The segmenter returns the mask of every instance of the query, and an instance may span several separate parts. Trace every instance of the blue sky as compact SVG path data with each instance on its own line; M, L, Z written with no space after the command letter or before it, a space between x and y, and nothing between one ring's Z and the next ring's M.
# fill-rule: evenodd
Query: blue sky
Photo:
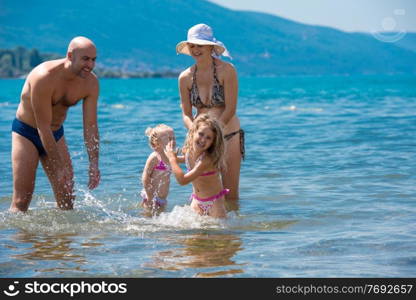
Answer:
M296 21L308 24L330 26L345 31L350 32L359 31L363 32L384 31L399 31L416 32L416 0L208 0L231 9L244 10L250 10L270 13Z

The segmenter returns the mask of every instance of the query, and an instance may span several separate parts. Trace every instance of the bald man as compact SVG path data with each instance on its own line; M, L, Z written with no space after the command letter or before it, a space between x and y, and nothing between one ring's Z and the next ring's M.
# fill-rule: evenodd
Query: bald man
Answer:
M96 76L92 71L95 65L96 55L96 47L92 41L84 37L76 37L69 44L66 57L62 59L47 61L34 68L27 77L22 90L21 98L12 127L12 157L13 179L13 196L10 211L15 212L24 212L28 210L35 186L36 170L40 161L52 187L58 207L65 210L72 209L75 197L74 193L73 168L65 139L63 126L69 107L73 106L83 99L83 117L84 139L89 158L89 188L93 189L99 184L100 174L98 162L99 156L99 138L97 122L97 103L99 92L99 84Z

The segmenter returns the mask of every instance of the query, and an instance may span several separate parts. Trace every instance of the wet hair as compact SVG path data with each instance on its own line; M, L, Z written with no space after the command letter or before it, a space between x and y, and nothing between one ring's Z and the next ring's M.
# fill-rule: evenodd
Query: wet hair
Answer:
M152 128L153 127L149 127L145 130L145 134L149 139L149 145L153 148L155 148L157 145L160 132L164 131L165 130L173 130L171 127L164 124L158 124L158 125Z
M225 144L223 135L221 127L219 124L219 122L208 114L201 114L194 120L192 126L188 132L186 137L185 144L183 148L183 152L193 152L193 142L194 136L198 129L203 125L207 126L214 134L214 138L212 143L210 147L206 151L212 160L213 165L218 169L225 168L224 158L225 148Z

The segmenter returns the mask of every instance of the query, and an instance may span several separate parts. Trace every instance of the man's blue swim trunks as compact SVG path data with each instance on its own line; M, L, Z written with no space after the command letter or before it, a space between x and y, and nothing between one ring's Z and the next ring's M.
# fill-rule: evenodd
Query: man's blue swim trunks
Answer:
M12 126L12 131L17 133L31 141L34 144L38 151L40 156L45 155L46 155L46 152L43 146L37 129L30 126L15 118L13 121ZM64 134L64 129L62 125L58 130L52 132L56 141L60 140L60 139Z

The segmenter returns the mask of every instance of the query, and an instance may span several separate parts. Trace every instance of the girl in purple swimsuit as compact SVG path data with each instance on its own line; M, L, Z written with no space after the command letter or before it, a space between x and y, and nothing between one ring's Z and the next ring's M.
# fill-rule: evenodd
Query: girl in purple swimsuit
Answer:
M149 144L153 151L149 156L146 162L142 175L142 179L143 189L140 194L142 198L142 206L147 209L153 214L159 212L165 208L167 203L167 197L169 192L171 168L169 162L169 161L164 152L165 147L169 141L175 141L174 133L172 128L164 124L160 124L153 128L147 128L145 132L149 139Z
M226 212L224 202L224 196L230 191L223 187L220 170L224 167L224 139L221 128L216 120L207 114L200 114L194 121L187 135L183 149L184 156L178 157L174 150L175 145L174 140L170 141L165 149L165 153L168 158L174 174L179 184L184 185L192 182L193 188L191 207L201 215L206 215L218 218L226 218ZM184 174L178 163L186 163L188 171Z

